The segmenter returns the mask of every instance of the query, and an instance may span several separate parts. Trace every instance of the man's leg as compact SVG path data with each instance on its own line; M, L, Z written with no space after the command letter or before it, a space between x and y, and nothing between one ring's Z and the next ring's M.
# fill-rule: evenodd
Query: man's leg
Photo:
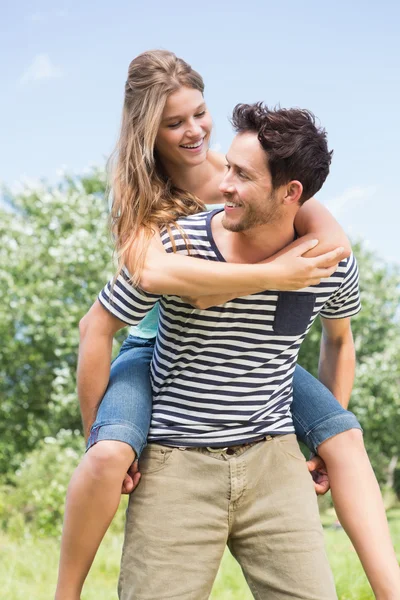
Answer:
M226 543L228 534L228 482L229 468L227 462L194 450L184 450L151 444L143 452L139 465L142 476L140 484L131 497L128 509L118 595L124 600L208 600Z
M313 482L294 435L276 437L254 446L238 458L237 472L246 474L238 486L239 493L230 508L230 532L229 547L239 562L256 600L333 600L337 599L333 578L325 551L323 535Z

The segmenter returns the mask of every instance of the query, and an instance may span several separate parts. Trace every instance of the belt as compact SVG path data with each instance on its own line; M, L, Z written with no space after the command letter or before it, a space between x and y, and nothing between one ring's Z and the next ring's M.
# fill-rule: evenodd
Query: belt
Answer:
M272 435L266 435L246 443L234 445L226 447L205 447L206 450L212 453L225 453L228 455L233 455L242 448L251 446L262 441L270 440L272 439Z

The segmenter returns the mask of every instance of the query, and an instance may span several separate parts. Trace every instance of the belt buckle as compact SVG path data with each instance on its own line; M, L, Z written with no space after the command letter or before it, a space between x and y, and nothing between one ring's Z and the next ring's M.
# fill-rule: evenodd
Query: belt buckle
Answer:
M214 448L210 447L206 447L206 450L212 453L216 453L225 452L230 447Z

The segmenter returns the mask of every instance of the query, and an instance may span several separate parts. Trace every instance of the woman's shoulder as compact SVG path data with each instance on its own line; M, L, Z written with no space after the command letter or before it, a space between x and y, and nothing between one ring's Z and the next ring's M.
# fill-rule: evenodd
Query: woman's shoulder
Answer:
M213 166L215 168L222 172L224 172L226 167L226 159L224 155L222 153L211 150L209 150L207 154L207 159Z

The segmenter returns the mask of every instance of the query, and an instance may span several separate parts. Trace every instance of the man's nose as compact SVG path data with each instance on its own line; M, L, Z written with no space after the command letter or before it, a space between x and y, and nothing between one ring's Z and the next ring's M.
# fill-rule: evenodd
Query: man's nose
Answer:
M224 194L233 194L235 190L234 186L230 180L229 176L229 172L228 172L223 179L219 186L219 191Z

